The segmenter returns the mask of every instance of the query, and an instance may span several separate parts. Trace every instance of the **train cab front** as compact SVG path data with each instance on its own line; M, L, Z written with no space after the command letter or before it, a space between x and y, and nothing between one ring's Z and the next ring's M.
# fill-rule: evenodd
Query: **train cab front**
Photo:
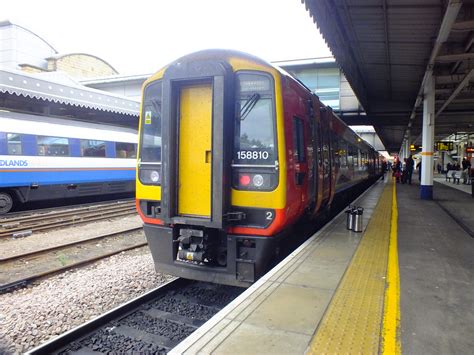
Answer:
M145 83L140 124L140 143L137 176L137 209L144 222L144 229L157 271L191 279L234 285L249 286L265 272L276 250L276 238L284 223L285 194L282 183L285 177L281 170L284 159L279 159L277 129L277 105L275 97L275 81L280 79L263 64L257 64L249 60L205 57L186 57L171 64Z

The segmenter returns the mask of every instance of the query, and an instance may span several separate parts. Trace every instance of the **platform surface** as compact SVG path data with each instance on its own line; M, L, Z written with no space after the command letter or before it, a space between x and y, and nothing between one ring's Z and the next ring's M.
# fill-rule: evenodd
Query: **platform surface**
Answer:
M472 200L464 200L460 197L471 198L467 194L436 184L434 193L441 201L423 201L419 199L419 185L394 185L390 179L376 184L356 201L356 205L364 207L365 233L356 233L346 230L346 215L342 213L198 330L172 350L170 354L241 354L400 353L415 354L438 353L467 354L474 348L473 283L474 239L444 210L461 208ZM474 209L460 218L467 224Z
M440 175L436 175L433 180L437 183L450 187L457 190L461 191L470 195L472 192L472 188L470 184L464 184L462 180L462 178L459 183L454 183L452 178L451 181L446 181L446 177L442 174Z
M435 183L433 191L434 201L424 201L419 199L419 186L397 185L398 212L399 210L398 237L400 273L402 351L407 354L472 354L474 347L474 238L450 216L451 212L470 232L474 231L474 199L464 193L443 185Z

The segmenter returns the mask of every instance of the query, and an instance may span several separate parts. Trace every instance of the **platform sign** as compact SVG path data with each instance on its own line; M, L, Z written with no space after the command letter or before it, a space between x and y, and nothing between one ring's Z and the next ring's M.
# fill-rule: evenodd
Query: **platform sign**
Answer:
M422 149L422 146L421 145L417 145L411 144L410 147L410 151L415 152L413 151L418 151Z
M436 149L439 151L451 151L454 149L454 145L453 142L445 142L439 141L441 142L436 142Z

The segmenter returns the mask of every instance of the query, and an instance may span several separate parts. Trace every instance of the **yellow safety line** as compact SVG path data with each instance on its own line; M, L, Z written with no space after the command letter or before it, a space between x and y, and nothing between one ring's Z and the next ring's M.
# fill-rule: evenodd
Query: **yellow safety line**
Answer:
M387 278L387 288L385 294L383 330L382 354L401 354L400 313L400 281L399 274L398 251L397 231L398 221L398 214L396 192L396 184L394 180L392 191L392 211L390 237L389 256Z
M396 227L393 222L393 212L396 207L393 203L395 197L394 188L387 184L379 200L365 232L347 270L310 343L307 354L336 353L349 353L372 354L380 352L383 346L385 353L390 353L389 338L393 340L394 346L390 349L400 349L397 335L399 315L396 311L397 307L389 306L394 313L395 325L392 332L386 325L393 315L385 317L384 304L386 299L387 281L387 272L389 261L389 253L392 235L396 237ZM397 292L390 289L390 303L395 295L395 304L398 304ZM398 270L398 263L394 263L392 255L390 268ZM396 273L392 270L391 275L396 277ZM397 285L393 281L392 286Z

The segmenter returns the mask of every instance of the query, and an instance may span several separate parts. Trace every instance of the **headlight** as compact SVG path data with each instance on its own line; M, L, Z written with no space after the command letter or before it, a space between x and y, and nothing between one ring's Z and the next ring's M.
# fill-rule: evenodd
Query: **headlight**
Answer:
M258 187L262 187L264 183L264 179L262 175L258 174L257 174L253 176L253 182L254 186Z
M154 170L150 172L150 180L154 183L158 183L160 180L160 175L158 171Z
M158 169L143 168L139 168L139 175L140 181L144 184L160 185L161 183L161 172L158 167Z

